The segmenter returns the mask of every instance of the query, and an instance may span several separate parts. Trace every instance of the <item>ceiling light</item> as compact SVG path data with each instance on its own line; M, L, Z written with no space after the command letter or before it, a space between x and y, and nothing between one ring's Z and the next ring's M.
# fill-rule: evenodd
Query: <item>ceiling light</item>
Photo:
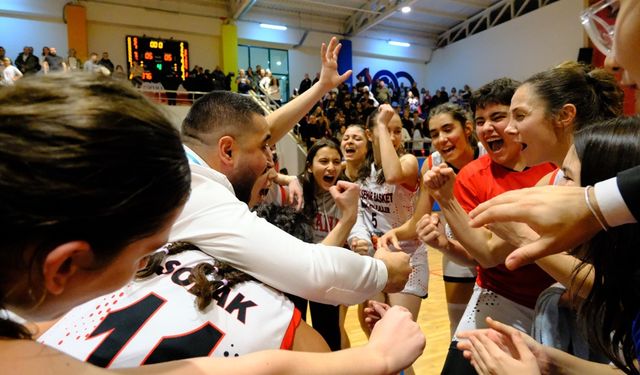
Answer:
M411 7L407 6L405 6L401 8L401 12L406 14L407 13L411 12Z
M263 23L262 24L261 22L260 27L268 29L279 30L283 31L287 30L287 27L285 26L279 25L275 25Z
M388 41L389 46L390 45L404 47L409 47L411 46L410 43L404 42L392 41Z

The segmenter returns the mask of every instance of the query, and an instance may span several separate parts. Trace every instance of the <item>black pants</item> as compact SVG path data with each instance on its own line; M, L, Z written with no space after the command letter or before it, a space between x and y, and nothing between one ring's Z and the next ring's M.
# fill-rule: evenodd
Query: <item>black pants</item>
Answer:
M476 375L477 373L469 361L463 357L463 352L457 349L457 341L452 341L442 370L441 375Z
M287 297L293 302L297 309L301 312L302 317L306 322L307 310L307 302L310 307L313 328L322 336L329 346L332 351L336 351L341 349L341 340L339 322L339 306L328 305L315 302L311 302L299 297L287 294Z

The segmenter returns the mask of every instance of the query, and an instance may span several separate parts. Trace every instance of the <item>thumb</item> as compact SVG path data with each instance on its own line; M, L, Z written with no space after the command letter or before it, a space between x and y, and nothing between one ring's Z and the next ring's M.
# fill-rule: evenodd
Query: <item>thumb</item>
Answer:
M509 270L514 270L522 266L529 264L538 259L548 254L546 252L552 253L547 250L547 241L543 237L533 242L525 245L515 250L506 257L505 264Z
M341 82L345 81L352 73L352 70L348 70L339 77Z

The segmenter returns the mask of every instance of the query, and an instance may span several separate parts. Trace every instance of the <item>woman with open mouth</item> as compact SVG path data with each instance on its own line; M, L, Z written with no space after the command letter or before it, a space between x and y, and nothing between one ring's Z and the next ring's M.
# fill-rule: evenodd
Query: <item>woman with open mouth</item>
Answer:
M613 75L602 69L589 70L586 66L573 62L567 62L548 70L536 74L529 78L516 90L511 103L511 120L505 132L515 136L516 141L521 144L523 157L528 167L547 162L560 166L573 143L573 133L584 126L594 122L617 117L623 114L623 94ZM561 176L551 182L560 181Z
M476 140L472 122L466 111L456 104L444 103L432 109L429 116L429 131L433 146L435 150L425 161L422 167L421 176L435 165L446 163L457 172L467 164L486 153L484 147ZM472 294L476 278L476 271L475 266L463 265L455 262L447 255L443 253L443 273L451 334L453 334ZM399 240L408 240L417 238L416 231L416 224L423 216L431 213L434 201L426 188L420 190L415 210L411 218L399 227L393 229L385 234L380 240L382 245L387 246Z
M304 201L302 210L313 229L314 243L321 243L334 246L345 246L348 234L356 221L358 209L358 185L343 181L337 182L338 178L342 172L342 154L338 145L329 139L323 138L312 145L309 149L307 154L305 171L298 177L303 187ZM328 305L309 301L310 310L314 328L320 333L327 342L332 351L341 350L341 338L339 312L339 306ZM298 297L292 297L294 302L304 318L307 310L307 301ZM343 192L350 192L350 194L337 195Z
M352 249L362 254L367 253L372 256L376 246L377 239L391 229L400 225L410 218L414 210L416 197L419 186L419 171L417 159L414 155L405 152L402 146L402 123L400 118L389 105L382 105L367 120L366 135L371 141L372 147L368 150L366 159L361 165L357 175L357 180L361 187L360 200L360 211L357 222L349 236L349 243ZM389 294L382 293L374 298L390 305L401 305L408 309L416 320L419 312L421 301L428 293L428 266L426 248L419 240L415 239L398 245L395 250L405 252L411 256L410 261L412 271L403 291ZM362 148L356 148L353 153L347 154L347 166L353 163ZM347 152L351 152L351 143L343 139L343 147ZM409 367L405 373L413 375L413 369ZM361 318L361 325L368 335L367 329ZM349 134L350 128L345 134Z

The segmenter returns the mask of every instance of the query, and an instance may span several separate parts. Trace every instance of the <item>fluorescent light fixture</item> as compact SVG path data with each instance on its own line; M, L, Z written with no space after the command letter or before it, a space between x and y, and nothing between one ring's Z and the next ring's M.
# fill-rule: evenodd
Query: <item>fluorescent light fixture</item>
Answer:
M407 6L405 6L401 8L401 12L406 14L407 13L411 12L411 7Z
M260 26L262 28L284 31L288 29L287 28L286 26L279 25L275 25L263 23L261 23Z
M410 43L404 42L392 41L388 41L389 46L390 45L404 47L410 47L411 45Z

